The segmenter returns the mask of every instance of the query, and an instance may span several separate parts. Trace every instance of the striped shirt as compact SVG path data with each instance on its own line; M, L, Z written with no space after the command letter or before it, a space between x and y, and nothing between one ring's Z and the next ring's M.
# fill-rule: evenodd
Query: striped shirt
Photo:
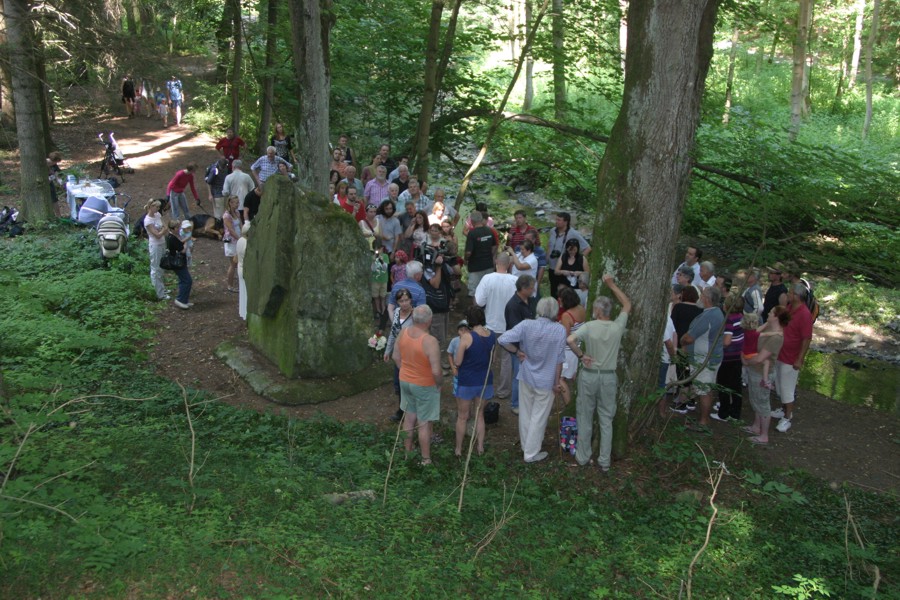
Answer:
M526 357L519 370L518 379L539 390L552 390L556 382L557 367L565 361L566 333L562 325L544 317L534 320L525 320L500 336L498 342L502 344L517 344Z

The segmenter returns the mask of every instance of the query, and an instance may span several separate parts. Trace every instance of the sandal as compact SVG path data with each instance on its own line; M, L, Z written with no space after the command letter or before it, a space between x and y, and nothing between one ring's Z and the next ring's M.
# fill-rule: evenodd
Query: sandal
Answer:
M756 431L756 430L749 426L746 426L741 428L742 433L743 432L748 433L754 436L759 436L760 432Z
M746 439L751 443L755 445L767 445L769 441L765 440L767 441L760 440L759 436L753 436Z
M425 466L429 466L433 464L431 459L429 458L424 458L420 461L419 465L424 467Z

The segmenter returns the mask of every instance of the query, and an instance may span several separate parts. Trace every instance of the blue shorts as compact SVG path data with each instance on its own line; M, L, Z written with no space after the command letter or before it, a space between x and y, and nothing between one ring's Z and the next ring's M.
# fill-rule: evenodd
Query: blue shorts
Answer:
M454 393L457 398L461 400L472 400L480 396L483 400L487 400L493 398L494 394L493 384L488 384L484 389L483 396L482 393L482 385L472 386L456 386Z

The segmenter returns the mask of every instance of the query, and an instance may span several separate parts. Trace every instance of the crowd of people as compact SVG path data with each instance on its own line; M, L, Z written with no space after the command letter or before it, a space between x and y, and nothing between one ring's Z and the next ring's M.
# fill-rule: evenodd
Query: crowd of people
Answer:
M602 279L621 307L613 320L613 301L601 296L588 308L590 242L572 225L572 215L559 211L544 248L539 233L520 209L506 235L500 235L483 202L469 213L457 238L458 215L440 187L433 190L409 172L407 156L393 161L389 145L382 145L369 164L357 170L357 155L342 134L332 152L330 194L335 205L353 216L372 253L370 289L374 323L389 332L384 360L395 362L395 388L400 404L392 419L403 422L409 452L418 443L423 465L431 462L432 423L439 417L442 377L452 375L457 414L454 452L460 456L469 418L473 419L476 451L485 452L484 407L492 399L509 399L509 410L517 416L523 460L532 463L548 457L541 447L550 411L558 393L567 404L578 386L576 413L579 429L575 465L594 464L591 447L593 415L599 419L600 452L595 461L603 472L610 470L612 423L616 410L617 360L632 303L609 274ZM811 340L814 305L810 285L780 263L767 269L770 286L763 294L759 270L749 269L741 287L722 275L691 246L673 275L660 363L660 412L697 413L685 423L690 431L710 433L710 420L741 420L742 388L747 385L755 420L744 428L754 444L768 444L770 420L777 417L777 432L791 429L797 377ZM240 317L247 318L243 266L247 232L259 208L266 179L276 173L291 174L295 160L291 138L277 123L269 148L244 171L245 142L230 128L215 146L220 156L205 172L215 218L223 219L225 255L230 258L225 288L239 294ZM150 237L151 278L159 298L168 298L157 263L161 251L190 255L191 225L186 189L200 202L194 179L196 163L176 171L167 188L173 220L164 225L158 205L148 204L145 224ZM450 313L460 300L463 269L467 274L468 306L452 337ZM179 273L177 308L190 309L190 260ZM783 406L774 412L767 407L774 389ZM546 275L550 297L539 296Z

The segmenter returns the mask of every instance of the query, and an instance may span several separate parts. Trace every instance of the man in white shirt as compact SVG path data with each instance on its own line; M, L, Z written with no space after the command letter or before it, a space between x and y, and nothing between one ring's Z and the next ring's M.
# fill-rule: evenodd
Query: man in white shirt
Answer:
M694 284L701 290L707 287L715 286L716 282L716 278L714 274L714 270L715 268L712 262L708 261L704 261L700 263L699 272L699 278L695 279Z
M694 271L694 278L693 282L695 286L700 276L700 266L699 261L702 256L702 251L696 247L688 246L685 256L684 262L679 265L679 267L686 266L692 268ZM671 279L671 284L674 285L679 283L677 279L678 268L677 267Z
M537 257L534 253L534 246L532 242L526 239L520 246L520 251L511 257L512 266L511 273L516 277L526 273L536 278L538 270L538 261ZM535 297L537 292L535 287L535 291L531 297ZM507 248L508 252L511 249Z
M487 328L498 336L506 331L505 308L508 302L516 292L516 283L517 277L509 273L511 257L507 252L500 252L495 259L496 272L485 274L481 279L475 292L475 303L485 309L486 324ZM502 399L507 398L511 395L512 375L511 357L509 353L500 349L494 352L496 360L499 354L500 368L499 378L495 378L494 384L496 397Z
M232 171L225 179L222 194L225 199L231 196L237 196L240 200L240 204L239 208L242 212L244 199L250 191L254 189L256 185L252 177L242 170L242 162L239 158L232 162Z

